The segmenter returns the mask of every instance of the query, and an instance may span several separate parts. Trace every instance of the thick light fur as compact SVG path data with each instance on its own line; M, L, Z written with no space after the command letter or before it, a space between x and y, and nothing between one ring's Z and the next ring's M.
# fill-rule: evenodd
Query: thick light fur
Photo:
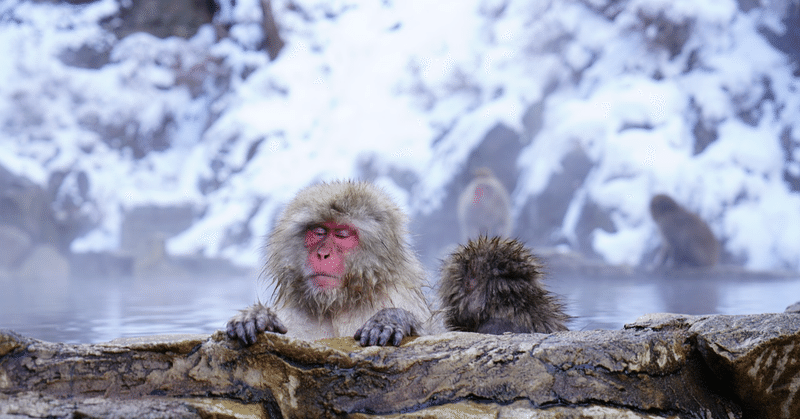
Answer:
M660 193L651 199L650 208L651 215L658 226L663 240L663 244L656 261L657 266L671 264L674 268L691 267L710 267L716 265L719 259L720 249L719 243L708 225L700 217L681 206L669 196Z
M419 334L419 324L429 319L430 312L421 290L425 280L424 270L408 242L407 217L386 193L370 183L351 181L337 181L317 184L301 190L283 211L265 246L267 260L262 275L275 283L275 313L285 327L288 335L307 340L345 336L351 336L381 309L396 308L407 310L416 321L413 325L411 334ZM351 225L357 230L359 245L347 255L343 287L332 290L317 289L307 278L310 272L306 262L308 253L304 240L307 229L325 222ZM251 317L255 318L260 310L258 304L243 312L252 311Z
M520 333L548 333L567 330L565 324L570 318L563 310L563 306L554 295L547 291L542 283L543 267L539 260L518 240L481 236L461 246L444 261L442 268L442 275L438 290L441 301L445 326L450 330L496 334L507 332Z
M482 234L490 236L502 236L506 237L511 234L512 224L510 200L508 193L503 185L488 168L480 168L475 171L475 177L460 195L458 205L458 217L462 240L464 242L470 239L474 239Z

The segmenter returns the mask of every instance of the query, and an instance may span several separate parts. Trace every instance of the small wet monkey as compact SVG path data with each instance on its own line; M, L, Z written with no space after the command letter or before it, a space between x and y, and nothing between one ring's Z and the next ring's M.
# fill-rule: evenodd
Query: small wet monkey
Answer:
M481 236L456 249L444 262L438 292L441 300L445 327L449 330L496 334L508 332L519 333L548 333L568 330L565 324L570 318L563 310L563 306L554 295L547 291L542 284L543 266L535 256L518 240Z
M258 303L242 311L227 323L227 336L250 346L263 331L281 333L307 340L351 335L363 345L399 345L404 337L421 334L421 325L429 319L430 312L421 290L426 278L423 268L407 241L406 216L387 194L368 182L342 181L314 185L301 190L285 208L266 244L267 260L262 273L276 284L274 310Z

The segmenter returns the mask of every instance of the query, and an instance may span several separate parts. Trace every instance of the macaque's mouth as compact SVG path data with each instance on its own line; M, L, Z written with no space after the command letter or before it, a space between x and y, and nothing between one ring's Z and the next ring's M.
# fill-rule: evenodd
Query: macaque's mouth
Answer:
M318 274L310 277L311 283L316 287L322 289L335 289L340 288L343 282L341 277L323 274Z

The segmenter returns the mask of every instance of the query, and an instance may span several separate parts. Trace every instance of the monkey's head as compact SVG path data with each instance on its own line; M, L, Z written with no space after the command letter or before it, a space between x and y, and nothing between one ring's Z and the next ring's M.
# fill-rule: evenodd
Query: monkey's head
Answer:
M407 267L411 253L406 242L406 217L398 206L379 188L367 182L338 181L318 184L303 189L285 208L266 245L267 262L263 271L276 282L277 303L297 303L314 315L320 316L372 303L374 298L385 293Z
M452 330L478 330L492 318L514 318L514 310L530 310L532 304L543 299L546 292L540 282L543 268L538 259L519 241L497 237L489 238L482 236L461 246L444 261L439 293L445 312L445 324Z
M654 196L651 200L650 204L650 208L651 216L656 220L668 214L673 213L681 208L671 197L663 194L659 194Z
M473 176L476 178L493 178L494 176L493 171L488 167L483 166L476 168L473 172Z

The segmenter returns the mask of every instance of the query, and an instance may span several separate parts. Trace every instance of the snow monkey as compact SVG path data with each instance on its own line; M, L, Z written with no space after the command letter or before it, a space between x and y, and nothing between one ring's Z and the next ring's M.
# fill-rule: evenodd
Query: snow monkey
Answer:
M498 180L488 168L480 168L475 171L475 177L460 195L458 205L458 218L463 242L476 237L480 234L506 236L511 235L511 209L509 195L502 183Z
M445 326L450 330L495 334L507 332L522 333L548 333L567 330L565 323L571 318L564 313L562 305L555 296L548 292L542 284L543 266L535 256L519 241L497 237L489 238L482 235L475 240L471 240L465 245L460 246L444 262L438 290L441 301Z
M227 323L227 336L248 345L255 343L258 334L264 331L283 333L306 340L314 340L331 337L352 336L362 345L399 345L403 337L421 334L421 324L429 319L430 312L421 290L425 275L421 264L407 242L406 216L387 194L370 183L351 181L339 181L314 185L301 190L283 211L266 244L266 263L261 274L275 282L275 308L271 309L259 303L241 311Z
M708 225L696 215L688 211L667 195L659 194L652 198L650 204L650 212L660 231L663 238L663 244L657 261L657 265L664 265L669 262L675 268L688 267L710 267L717 263L720 251L718 242Z

